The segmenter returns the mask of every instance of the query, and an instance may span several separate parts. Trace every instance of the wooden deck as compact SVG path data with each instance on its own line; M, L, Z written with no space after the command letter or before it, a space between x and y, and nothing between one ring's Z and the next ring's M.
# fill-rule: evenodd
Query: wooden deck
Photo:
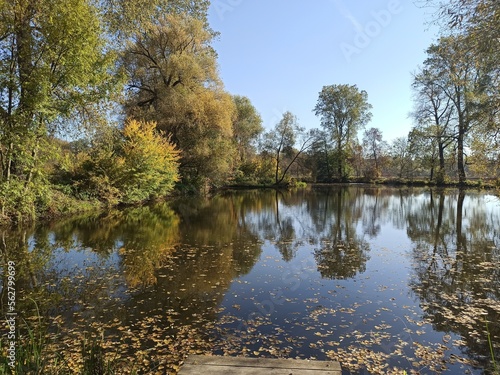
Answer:
M238 357L190 355L180 370L179 375L261 375L341 375L341 367L338 362L330 361L325 361L285 359L250 358Z

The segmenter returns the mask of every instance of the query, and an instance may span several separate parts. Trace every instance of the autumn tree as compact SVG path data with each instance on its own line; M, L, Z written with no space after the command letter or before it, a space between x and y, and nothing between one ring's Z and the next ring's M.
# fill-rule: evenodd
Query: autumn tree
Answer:
M223 183L234 170L235 147L232 141L235 105L230 95L224 91L217 73L216 54L210 44L214 36L213 32L207 28L204 21L185 13L178 14L174 13L161 16L153 22L149 22L134 34L124 55L123 64L129 78L126 111L128 115L133 118L156 122L158 129L168 135L181 152L180 172L184 182L199 187L206 187Z
M473 50L475 56L484 55L489 55L498 62L500 55L500 8L496 0L452 0L445 2L437 0L422 0L428 5L437 7L437 16L433 20L442 26L446 33L449 31L471 36L463 47Z
M146 200L152 198L164 196L172 190L175 182L179 180L178 169L178 152L165 136L157 132L155 122L141 122L134 120L126 121L122 134L124 138L121 148L122 157L119 161L119 172L115 183L123 195L122 202L129 203Z
M423 130L417 127L413 127L408 134L408 155L411 161L409 172L407 178L412 178L418 175L421 176L425 176L428 171L429 175L429 181L435 181L435 175L440 173L441 169L440 167L438 142L436 138L429 135L427 129ZM442 176L449 174L450 170L442 170ZM444 166L450 165L451 163L446 163L449 152L445 156L445 161Z
M234 95L233 99L236 109L236 114L233 121L233 142L237 152L237 156L234 161L235 170L231 180L236 183L249 184L258 182L261 173L263 168L262 159L258 157L257 152L259 137L263 131L262 120L260 115L252 104L249 98L242 96Z
M262 119L260 115L252 104L249 98L244 96L234 95L233 98L236 108L236 115L233 124L233 138L237 149L240 162L243 162L255 153L256 149L258 137L263 131L262 123Z
M372 128L366 130L363 134L363 148L366 162L365 173L365 177L374 178L380 177L382 172L382 168L385 163L385 154L388 147L383 138L382 132L377 128L372 127Z
M456 54L461 57L480 74L477 85L481 92L481 99L475 98L477 124L473 130L474 136L474 145L481 149L471 151L477 156L489 144L498 147L500 131L500 68L498 64L500 57L500 8L497 0L453 0L446 2L435 0L423 0L423 3L437 7L436 17L432 20L441 26L444 35L453 35L457 42ZM480 165L473 165L475 169L485 169ZM459 171L459 175L463 178L463 171ZM473 158L476 164L480 158Z
M309 151L308 152L311 166L313 167L313 176L315 181L326 182L330 182L333 175L333 166L334 162L332 152L331 154L330 137L324 130L317 129L314 133L314 138Z
M407 137L396 137L392 142L390 151L393 170L399 178L407 177L412 168L413 161L411 156L409 143Z
M454 111L455 122L454 136L456 140L457 166L459 181L463 185L466 180L466 154L467 138L477 124L481 121L483 115L482 108L486 97L483 82L482 70L478 70L470 53L462 48L463 36L450 36L439 40L438 44L430 46L427 51L428 57L424 63L424 67L433 73L434 83L445 98L449 99Z
M367 101L367 95L366 91L358 89L356 85L332 85L323 87L314 110L315 114L320 117L322 127L329 137L329 142L332 142L336 161L337 177L346 181L348 177L347 160L351 151L352 143L357 136L358 130L364 127L371 120L371 114L370 110L372 107Z
M134 37L138 31L146 29L150 23L155 23L167 14L174 15L187 15L200 21L208 31L209 28L207 14L210 3L210 0L136 0L132 1L128 0L102 0L98 2L107 41L109 48L121 54L125 51L130 43L133 43Z
M174 185L179 179L178 167L179 153L166 136L157 131L155 123L132 120L127 120L122 130L111 127L101 129L88 152L82 152L77 160L77 167L68 173L76 192L99 199L109 205L137 203L160 197L164 197L173 189Z

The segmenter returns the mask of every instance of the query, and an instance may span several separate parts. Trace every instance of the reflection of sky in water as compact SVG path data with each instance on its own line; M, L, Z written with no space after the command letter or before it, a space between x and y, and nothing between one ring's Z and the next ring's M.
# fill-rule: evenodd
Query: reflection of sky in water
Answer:
M52 253L52 267L59 273L66 273L69 277L76 271L84 271L86 268L98 266L104 269L114 268L118 269L120 262L120 257L117 250L124 245L122 241L117 240L113 249L110 249L109 255L104 256L95 252L91 247L83 247L76 236L73 236L73 244L70 248L56 247L55 233L49 233L48 238L49 244L55 247ZM35 250L37 245L35 239L32 235L28 240L28 250L31 252Z
M121 256L118 254L118 250L123 245L123 241L117 240L108 254L104 255L96 252L91 248L82 246L77 237L73 235L73 245L68 248L58 246L54 233L49 233L48 238L48 242L53 249L49 263L47 265L47 269L57 275L61 280L66 278L73 281L75 288L78 284L80 289L82 284L89 280L93 281L111 279L111 275L122 282L114 282L114 287L109 290L109 298L125 298L127 289L126 284L122 278L117 276L120 271ZM37 245L35 237L31 236L28 240L28 250L31 252L37 251Z
M422 311L418 306L418 299L414 298L408 287L408 279L411 267L407 252L409 240L401 235L400 230L385 228L386 237L381 236L370 243L370 257L365 271L353 278L344 280L331 280L323 278L317 270L311 245L301 246L293 260L285 263L276 248L268 242L264 244L261 258L249 274L234 281L226 295L222 305L227 309L222 315L229 313L239 318L229 328L246 330L254 325L253 320L262 315L268 323L257 327L254 337L271 335L283 345L290 345L289 338L302 337L297 341L292 341L293 350L289 353L290 357L328 359L322 349L335 349L334 344L324 344L331 342L347 347L363 340L369 340L379 332L388 333L389 337L383 340L381 345L370 345L371 349L391 354L402 339L410 344L415 340L421 343L442 342L443 333L435 332L429 324L418 326L409 322L406 317L417 321L422 315ZM400 357L392 359L391 366L412 367ZM256 340L250 349L258 351L262 346L262 340ZM449 366L450 373L461 373L460 366ZM448 353L460 354L460 350L456 349Z

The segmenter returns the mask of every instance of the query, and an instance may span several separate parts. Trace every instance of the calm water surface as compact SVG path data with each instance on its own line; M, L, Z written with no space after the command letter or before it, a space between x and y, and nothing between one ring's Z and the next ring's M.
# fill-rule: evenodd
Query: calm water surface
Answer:
M83 217L25 231L3 232L4 259L16 260L18 271L18 310L27 315L33 311L33 298L51 326L51 349L65 357L69 366L77 366L82 340L98 336L108 352L146 373L174 373L189 352L236 356L332 359L342 362L344 373L369 374L406 373L486 374L493 366L488 334L495 357L500 360L500 200L488 193L351 186L307 189L290 192L258 191L225 193L210 199L189 199L109 213L96 217Z

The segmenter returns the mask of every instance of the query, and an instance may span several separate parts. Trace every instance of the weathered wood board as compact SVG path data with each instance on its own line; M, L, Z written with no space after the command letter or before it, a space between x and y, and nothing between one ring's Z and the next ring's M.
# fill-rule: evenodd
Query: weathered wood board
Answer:
M260 374L273 375L341 375L341 367L338 362L330 361L301 360L291 359L278 359L256 358L216 356L190 355L180 370L179 375L230 375L256 375Z

